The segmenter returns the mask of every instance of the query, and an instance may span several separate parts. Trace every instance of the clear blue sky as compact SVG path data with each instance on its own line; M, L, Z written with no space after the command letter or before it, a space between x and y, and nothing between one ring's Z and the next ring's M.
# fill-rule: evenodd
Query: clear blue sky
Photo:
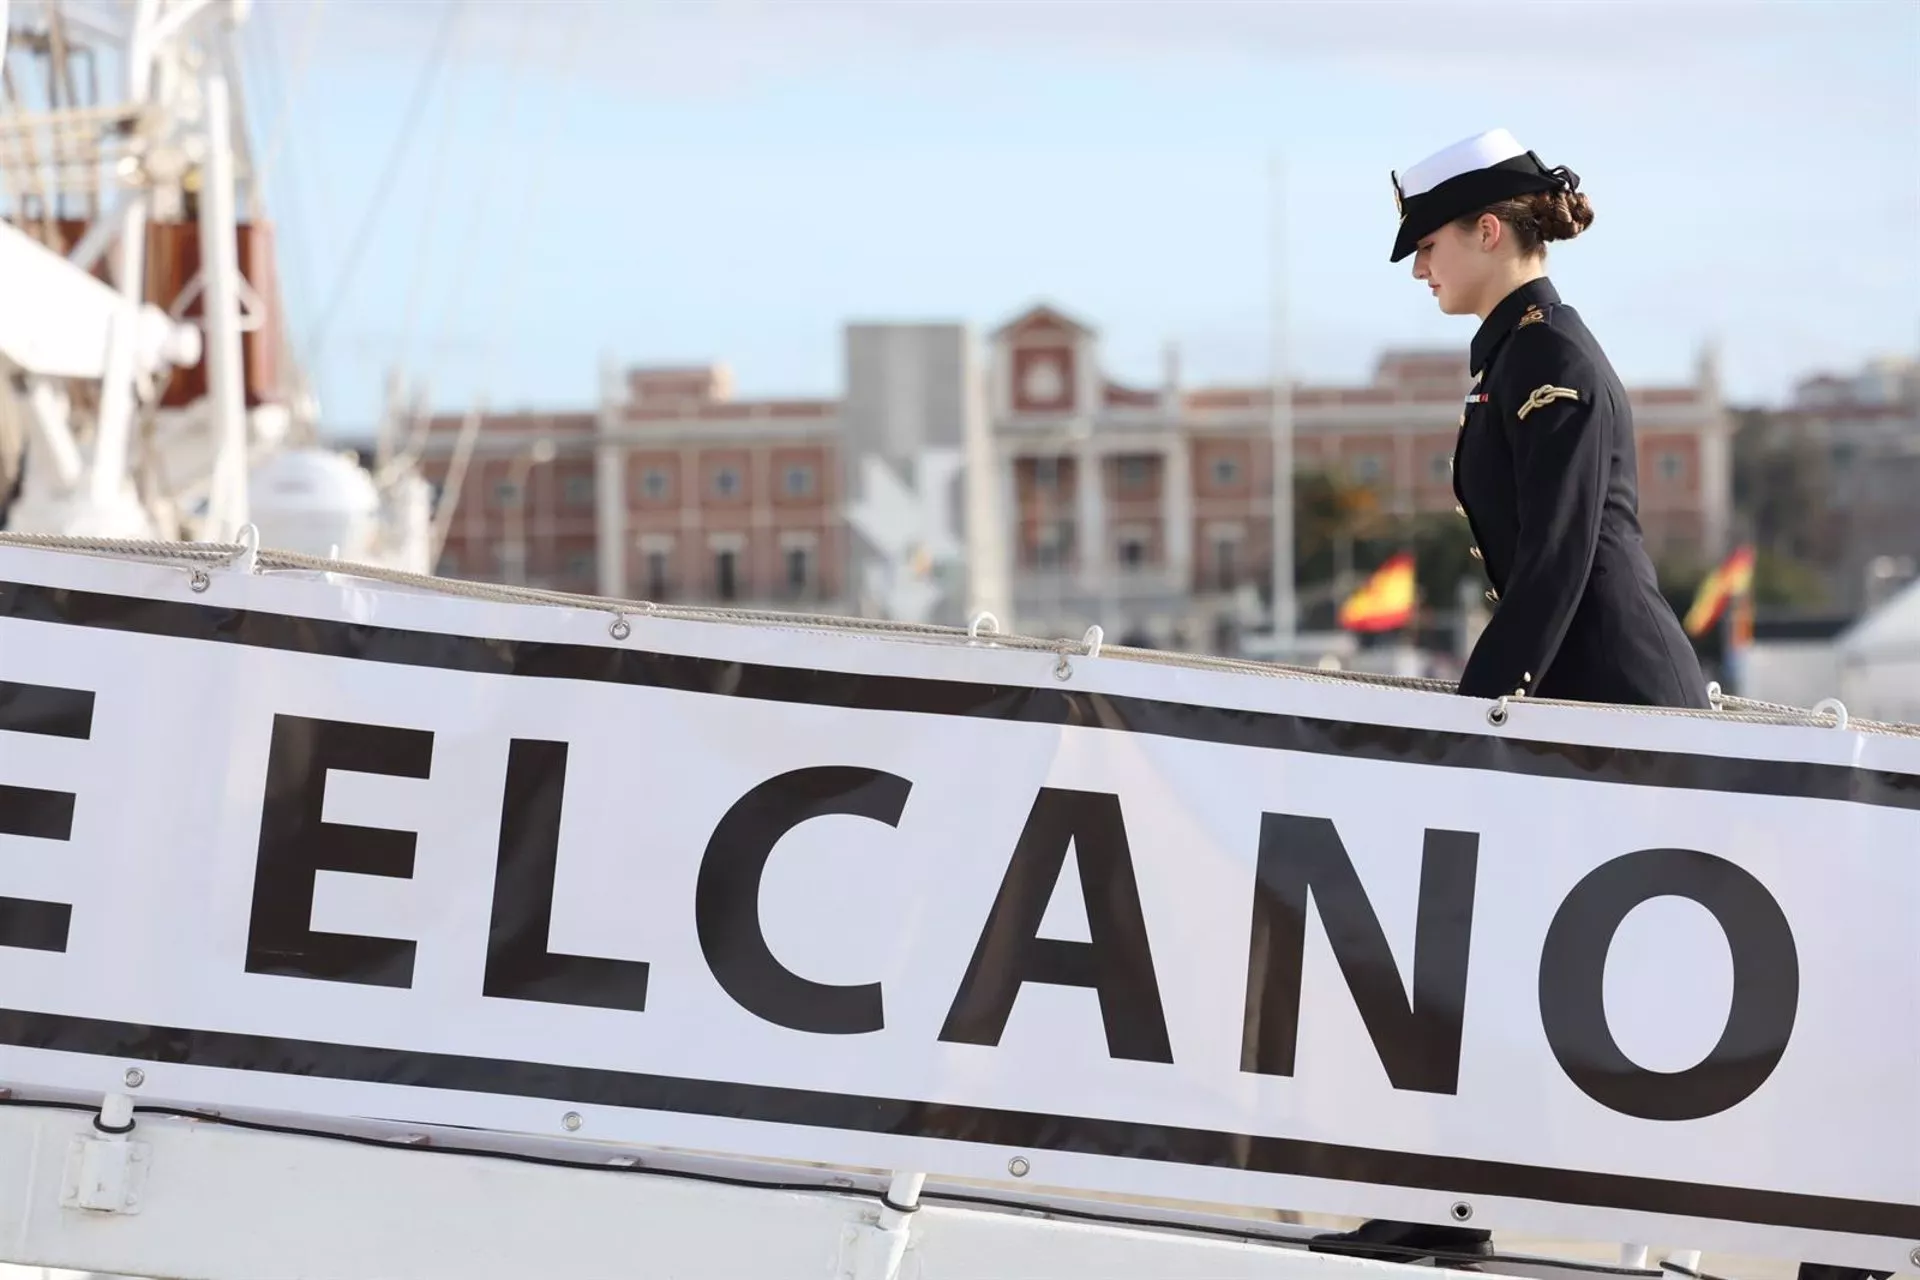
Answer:
M1422 3L1158 0L704 3L469 0L379 219L365 223L449 0L260 0L246 36L250 127L263 153L297 346L314 360L330 429L357 432L373 420L386 365L402 360L449 409L484 391L496 406L589 406L602 351L627 363L726 360L743 394L834 394L839 382L839 326L847 319L962 319L987 329L1037 298L1057 302L1101 328L1110 373L1152 380L1165 342L1178 342L1191 380L1259 380L1269 367L1268 155L1286 155L1286 257L1295 373L1310 380L1363 379L1383 345L1465 345L1474 322L1447 318L1387 255L1394 222L1387 170L1495 124L1581 176L1599 214L1590 235L1556 250L1552 272L1630 381L1687 379L1702 341L1719 341L1730 390L1744 400L1778 399L1802 373L1920 349L1920 5L1908 0L1646 4L1624 0Z

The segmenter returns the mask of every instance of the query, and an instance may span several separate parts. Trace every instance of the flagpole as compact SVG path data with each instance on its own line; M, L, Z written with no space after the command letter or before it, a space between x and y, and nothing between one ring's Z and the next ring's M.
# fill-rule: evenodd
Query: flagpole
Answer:
M1270 356L1269 427L1271 448L1272 596L1272 624L1276 657L1281 661L1292 661L1297 637L1297 608L1294 567L1293 437L1294 431L1287 331L1286 235L1284 163L1281 152L1269 155Z

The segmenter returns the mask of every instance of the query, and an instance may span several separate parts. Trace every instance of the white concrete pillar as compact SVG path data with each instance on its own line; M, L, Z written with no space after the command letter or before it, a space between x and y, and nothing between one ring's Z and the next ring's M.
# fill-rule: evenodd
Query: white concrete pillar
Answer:
M1084 591L1097 593L1113 563L1106 524L1105 481L1101 456L1092 440L1083 440L1076 450L1076 509L1077 537L1080 553L1078 578Z
M1161 507L1164 523L1165 568L1175 587L1182 592L1192 590L1194 561L1193 527L1194 523L1190 439L1182 432L1173 437L1163 455Z
M628 489L627 483L628 451L615 437L624 401L617 364L610 356L602 356L596 428L595 469L596 570L598 594L619 598L628 595L627 541Z

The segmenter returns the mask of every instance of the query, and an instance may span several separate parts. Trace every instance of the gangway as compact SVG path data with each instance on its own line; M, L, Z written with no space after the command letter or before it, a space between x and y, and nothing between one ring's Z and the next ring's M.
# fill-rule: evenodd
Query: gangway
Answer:
M0 1258L20 1266L151 1277L834 1276L1398 1276L1403 1267L1303 1249L1320 1222L1370 1216L1488 1226L1505 1248L1477 1268L1509 1275L1688 1277L1732 1257L1756 1280L1806 1260L1898 1272L1920 1268L1920 1026L1910 924L1920 906L1920 729L1728 699L1698 714L1459 698L1434 685L965 629L718 612L451 581L258 547L0 535Z

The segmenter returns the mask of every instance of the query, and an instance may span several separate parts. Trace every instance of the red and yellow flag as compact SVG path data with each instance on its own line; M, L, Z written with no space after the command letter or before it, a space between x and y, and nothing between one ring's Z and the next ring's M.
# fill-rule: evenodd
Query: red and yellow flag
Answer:
M1414 556L1409 552L1402 552L1393 556L1377 569L1364 584L1342 603L1338 612L1339 623L1344 629L1366 632L1377 632L1393 630L1407 625L1412 619L1416 600Z
M1692 636L1702 635L1720 619L1729 602L1746 595L1752 585L1755 557L1753 547L1743 545L1735 550L1723 563L1710 572L1700 585L1684 621L1685 630Z

